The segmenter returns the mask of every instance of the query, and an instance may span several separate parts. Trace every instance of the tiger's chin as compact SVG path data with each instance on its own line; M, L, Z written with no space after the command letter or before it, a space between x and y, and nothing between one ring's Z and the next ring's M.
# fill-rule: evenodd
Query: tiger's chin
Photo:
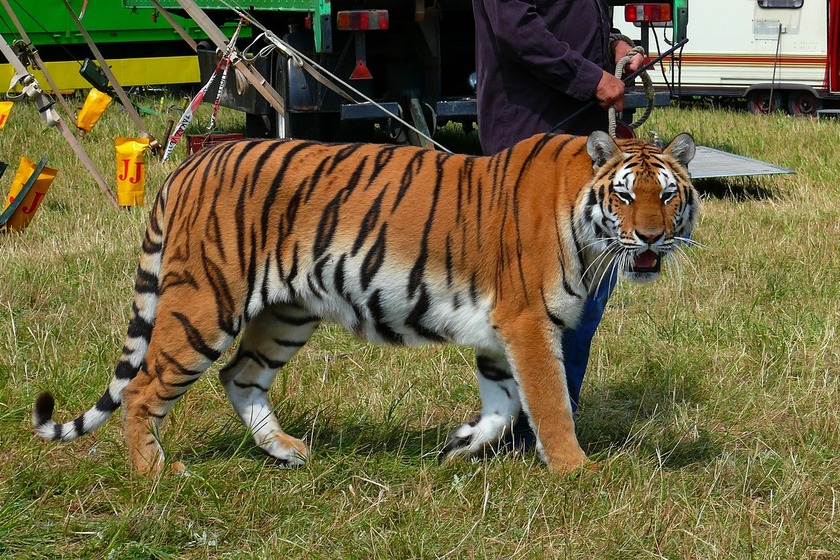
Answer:
M627 279L635 283L642 284L652 282L659 278L661 269L661 265L664 255L650 250L646 250L636 256L629 268L624 274Z

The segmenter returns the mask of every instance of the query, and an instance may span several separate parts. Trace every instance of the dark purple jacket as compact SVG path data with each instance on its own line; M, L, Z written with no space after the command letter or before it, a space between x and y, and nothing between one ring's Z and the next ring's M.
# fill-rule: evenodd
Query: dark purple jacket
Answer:
M605 0L473 0L476 29L477 92L479 137L485 154L493 154L539 132L545 132L592 99L603 70L611 68L609 39L610 29L610 13ZM588 135L594 129L607 129L607 112L597 105L570 123L563 132Z

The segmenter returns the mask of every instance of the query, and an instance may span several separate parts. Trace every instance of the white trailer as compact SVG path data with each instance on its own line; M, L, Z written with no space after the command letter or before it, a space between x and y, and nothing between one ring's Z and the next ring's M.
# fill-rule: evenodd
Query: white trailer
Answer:
M840 102L840 0L691 0L687 28L688 43L682 51L663 63L662 68L649 72L656 85L668 87L673 95L728 96L746 98L751 112L765 113L779 109L795 114L814 115L824 107L835 106ZM652 40L649 45L652 57L668 48L658 30L654 30L660 40L659 47Z

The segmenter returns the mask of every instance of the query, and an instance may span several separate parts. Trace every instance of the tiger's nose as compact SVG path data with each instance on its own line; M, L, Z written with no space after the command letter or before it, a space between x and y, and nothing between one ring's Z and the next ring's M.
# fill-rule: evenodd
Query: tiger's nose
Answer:
M664 233L663 231L653 233L643 232L639 230L636 230L635 233L639 240L651 246L663 237Z

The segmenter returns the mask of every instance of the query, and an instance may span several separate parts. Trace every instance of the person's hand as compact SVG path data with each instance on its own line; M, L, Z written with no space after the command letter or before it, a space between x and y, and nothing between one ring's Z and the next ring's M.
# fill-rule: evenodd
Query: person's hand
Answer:
M634 47L623 41L617 40L612 44L614 59L614 63L616 64ZM624 67L623 75L627 75L636 71L644 64L644 57L639 53L635 53Z
M599 104L602 108L606 109L614 105L617 111L621 112L623 108L624 95L625 87L623 81L617 78L608 72L604 71L595 92L595 96Z

